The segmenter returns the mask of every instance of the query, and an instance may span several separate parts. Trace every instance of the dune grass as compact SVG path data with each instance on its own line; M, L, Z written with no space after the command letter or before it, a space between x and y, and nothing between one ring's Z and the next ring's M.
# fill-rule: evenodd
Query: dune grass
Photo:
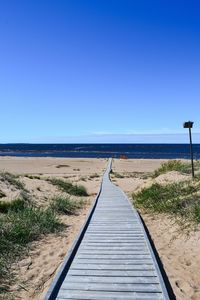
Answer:
M92 173L89 177L90 179L99 178L101 176L99 174L95 173L93 175Z
M110 173L111 177L122 178L126 177L125 176L119 173L115 172L112 170Z
M75 185L72 183L68 181L63 181L65 180L54 178L49 179L47 180L52 183L54 185L58 187L62 191L75 196L88 196L88 195L87 191L85 187L80 185Z
M28 244L34 240L40 239L42 235L57 231L61 229L62 225L55 213L55 212L50 209L43 209L26 206L23 206L21 200L16 200L12 206L11 203L9 208L4 206L4 214L0 214L0 277L0 281L3 281L11 275L10 266L16 259L16 258L20 258L24 254Z
M171 171L177 171L184 174L190 174L191 172L191 163L189 162L184 162L180 160L170 160L166 162L162 164L161 163L161 167L154 171L153 175L151 176L154 178L162 174L164 174ZM197 161L194 161L194 167L196 171L200 169L200 162L199 160L195 160Z
M167 213L175 215L196 223L200 223L200 185L199 181L194 184L190 181L184 181L184 182L168 184L164 186L160 184L156 183L152 184L150 187L142 189L140 192L132 194L133 201L136 207L144 209L151 212L162 213Z
M119 173L115 172L113 172L112 175L117 178L124 178L125 176Z
M8 172L1 172L0 175L0 180L9 184L10 185L14 186L15 188L20 190L24 190L25 188L23 183L19 181L18 176L10 173Z
M64 228L64 224L59 219L58 214L75 215L79 209L85 205L85 201L78 199L71 199L68 197L59 196L52 199L48 208L39 208L35 207L23 199L17 199L10 202L6 202L0 201L0 282L5 282L9 285L10 280L12 279L12 275L10 266L16 259L20 259L26 252L28 246L32 241L40 239L44 235L57 232Z
M25 174L24 177L26 177L30 179L36 179L40 180L42 178L38 175Z
M25 201L30 202L30 196L29 192L25 187L24 183L19 180L19 176L17 175L12 174L8 172L1 172L0 175L0 181L4 182L5 183L9 186L13 186L16 189L20 191L20 195L19 198ZM6 196L3 192L4 195L2 195L3 197ZM0 198L2 198L1 196Z
M49 204L48 208L39 208L35 206L30 194L26 189L23 183L19 179L19 177L7 172L0 173L0 181L5 182L10 187L15 187L19 192L19 197L11 201L3 201L4 194L2 191L0 202L0 297L5 290L9 290L9 284L15 276L12 272L12 263L21 258L26 254L31 242L40 239L44 235L62 230L65 226L59 218L59 214L76 214L78 210L84 206L85 202L79 198L74 200L63 196L54 198ZM51 183L57 185L62 190L68 193L78 196L86 196L87 192L85 188L81 186L74 185L63 180L56 179L51 181ZM30 179L40 179L33 177L31 176Z
M26 203L24 199L22 198L23 199L19 198L18 198L16 199L15 199L11 201L0 201L0 213L7 213L9 211L19 211L24 209L27 204Z
M170 171L177 171L188 174L191 172L191 167L190 163L183 162L180 160L170 160L166 162L160 165L162 166L160 167L156 170L155 171L152 176L154 178L162 174L166 173Z
M68 215L75 214L76 214L77 210L81 208L85 205L85 202L82 200L74 200L69 198L69 197L58 196L54 198L53 198L50 204L50 208L54 211L58 213L63 214L63 213Z
M6 195L1 189L0 192L0 198L6 197Z

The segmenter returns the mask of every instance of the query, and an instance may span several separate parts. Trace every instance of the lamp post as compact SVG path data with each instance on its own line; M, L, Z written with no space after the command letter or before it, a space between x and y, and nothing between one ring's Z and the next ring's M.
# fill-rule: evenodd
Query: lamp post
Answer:
M194 179L194 168L193 157L193 153L192 140L191 129L193 126L193 122L189 121L188 122L184 122L183 126L184 128L188 128L189 130L190 147L191 162L192 170L192 176Z

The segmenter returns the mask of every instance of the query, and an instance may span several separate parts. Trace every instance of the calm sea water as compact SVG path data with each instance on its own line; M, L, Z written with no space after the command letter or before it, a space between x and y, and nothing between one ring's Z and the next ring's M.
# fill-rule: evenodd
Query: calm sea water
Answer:
M168 159L177 158L190 158L189 145L187 144L0 144L0 156L16 156L39 157L68 157L101 158L114 157L119 158L122 154L129 158L164 158ZM193 144L194 158L199 159L200 157L200 144Z

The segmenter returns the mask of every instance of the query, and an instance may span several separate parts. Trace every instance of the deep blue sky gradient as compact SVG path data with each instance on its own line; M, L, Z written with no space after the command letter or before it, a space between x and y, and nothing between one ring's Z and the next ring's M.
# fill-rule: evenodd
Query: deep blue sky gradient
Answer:
M182 126L183 121L191 119L195 122L194 132L200 132L200 1L164 1L92 0L88 1L72 0L0 0L0 93L1 109L0 126L1 130L0 142L59 142L76 141L88 142L94 138L100 142L109 141L109 137L115 136L115 141L120 141L123 134L129 137L127 142L134 142L134 134L144 134L144 143L146 134L150 137L149 142L154 142L154 135L158 134L156 141L163 141L162 134L166 134L166 141L175 141L169 134L184 133Z

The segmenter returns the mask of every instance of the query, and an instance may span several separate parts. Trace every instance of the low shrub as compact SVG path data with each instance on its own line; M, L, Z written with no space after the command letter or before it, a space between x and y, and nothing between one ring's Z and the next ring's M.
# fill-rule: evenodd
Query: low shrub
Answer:
M16 199L12 201L0 201L0 212L3 213L7 213L9 210L14 211L19 211L25 208L26 204L24 200L25 199L21 199L19 198L17 199Z
M77 196L88 196L88 195L87 191L85 187L80 185L75 185L72 183L71 182L62 180L63 179L52 178L47 180L52 183L52 184L56 186L64 192L65 192L72 195Z
M96 173L92 174L88 177L91 179L100 177L101 176Z
M197 201L199 202L195 204L192 211L192 215L194 219L194 220L196 223L200 223L200 201Z
M0 177L1 181L6 182L11 185L12 185L16 188L21 190L25 190L23 189L25 188L23 183L19 181L18 176L10 173L8 172L2 172L0 175Z
M114 177L119 178L124 178L125 176L121 174L116 172L113 172L111 173Z
M200 222L200 195L199 193L200 189L200 185L198 184L195 185L190 182L184 182L168 184L164 186L157 183L153 184L149 187L143 189L137 193L133 193L132 196L134 203L138 208L143 208L150 211L161 213L168 213L178 215L191 220L195 222Z
M6 194L2 191L0 189L0 198L6 197Z
M76 213L78 209L82 208L84 206L84 202L81 200L73 200L67 197L60 196L53 198L50 204L50 208L54 211L58 212L59 213L70 214L68 215L74 214Z
M41 178L41 177L37 175L33 175L27 174L24 176L30 179L36 179L40 180Z
M52 210L48 209L45 210L43 209L31 207L26 207L19 211L15 211L9 210L5 217L5 221L6 226L4 226L3 233L6 238L11 242L16 244L23 245L36 239L43 234L46 234L51 232L55 232L58 228L60 224L55 214Z
M191 167L190 163L186 163L181 161L182 160L170 160L166 162L160 165L162 166L156 170L155 171L153 174L153 176L154 178L162 174L166 173L170 171L177 171L185 173L187 173L187 174L191 172Z
M10 265L18 258L22 257L27 247L28 243L40 238L44 234L55 232L61 229L62 225L56 216L55 212L50 209L45 209L47 210L31 207L26 206L20 209L19 208L22 203L18 199L13 207L9 207L8 211L4 214L0 214L0 280L3 281L7 278L11 279L11 270Z

